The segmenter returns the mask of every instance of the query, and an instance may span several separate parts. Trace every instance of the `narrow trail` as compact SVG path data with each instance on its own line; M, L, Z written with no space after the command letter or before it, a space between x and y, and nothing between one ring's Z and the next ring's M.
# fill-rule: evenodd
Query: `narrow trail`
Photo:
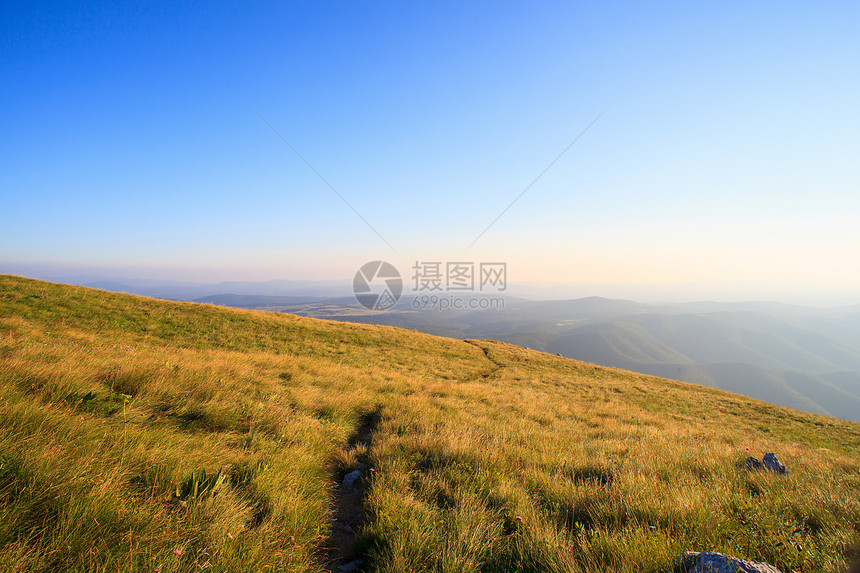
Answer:
M482 379L486 379L493 375L504 367L505 365L492 358L489 352L489 348L480 344L480 341L471 339L464 339L464 342L480 348L483 352L487 360L495 366L488 372L481 374Z
M364 507L364 484L370 468L367 464L359 462L348 471L359 470L362 476L351 486L345 484L336 469L333 478L336 482L334 493L331 532L324 546L327 550L324 556L324 570L334 573L363 571L362 556L355 553L354 544L365 523L366 517ZM380 420L380 411L377 409L362 416L359 426L344 448L344 452L361 449L368 453L372 444L373 433Z
M330 573L365 572L363 556L355 552L354 545L366 521L364 502L366 481L370 468L361 458L366 459L372 445L373 434L381 418L381 413L378 408L361 417L360 424L343 449L346 454L357 449L366 452L359 456L359 462L350 467L347 473L357 470L361 471L361 476L352 487L345 484L337 468L331 478L336 481L334 492L331 532L324 546L326 550L322 558L324 570ZM506 366L492 357L488 347L481 344L481 341L468 339L465 342L481 349L485 357L492 365L491 369L481 374L482 379L488 379Z

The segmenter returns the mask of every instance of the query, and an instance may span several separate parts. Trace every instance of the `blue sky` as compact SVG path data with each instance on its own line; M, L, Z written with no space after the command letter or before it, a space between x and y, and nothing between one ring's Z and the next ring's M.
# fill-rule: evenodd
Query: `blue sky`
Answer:
M348 279L367 260L386 259L405 269L416 260L507 261L511 280L593 284L711 284L758 285L757 296L807 292L860 300L860 43L860 6L851 2L632 3L346 2L115 4L7 2L0 13L0 195L0 272L61 275L87 273L193 280ZM465 249L581 131L603 112L601 117L470 249ZM394 248L390 249L259 117L264 117Z

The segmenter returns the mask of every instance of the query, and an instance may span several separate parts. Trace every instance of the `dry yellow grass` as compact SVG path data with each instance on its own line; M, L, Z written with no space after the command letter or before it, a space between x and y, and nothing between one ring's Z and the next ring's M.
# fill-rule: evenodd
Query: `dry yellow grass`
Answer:
M785 571L839 571L860 534L860 425L780 408L714 390L576 362L490 341L454 341L397 329L327 322L290 316L167 302L0 276L0 563L12 571L321 571L333 510L335 480L361 460L374 466L363 498L367 521L357 543L367 570L384 572L667 571L683 550L716 550L772 563ZM790 477L742 472L738 462L773 450L791 470ZM370 445L344 454L343 449L370 413L377 415Z

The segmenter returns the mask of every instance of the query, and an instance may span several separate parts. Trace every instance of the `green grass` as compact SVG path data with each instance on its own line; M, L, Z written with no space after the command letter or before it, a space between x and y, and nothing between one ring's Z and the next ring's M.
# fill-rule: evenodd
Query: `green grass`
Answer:
M356 544L366 556L367 569L380 572L667 571L684 550L715 550L775 565L784 571L840 571L860 537L860 425L780 408L732 394L573 361L491 341L457 341L391 328L330 322L277 314L160 301L10 277L0 277L0 564L11 571L322 571L334 500L334 482L356 459L342 450L369 415L378 416L370 446L358 454L375 467L364 500L367 523ZM760 456L771 450L790 468L790 477L742 472L737 466L748 455Z

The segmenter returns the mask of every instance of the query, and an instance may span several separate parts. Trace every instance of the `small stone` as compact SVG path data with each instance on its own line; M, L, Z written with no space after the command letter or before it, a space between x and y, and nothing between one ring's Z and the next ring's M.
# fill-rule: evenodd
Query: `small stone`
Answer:
M786 467L778 461L774 453L766 453L761 461L751 456L746 459L743 465L748 471L766 470L788 476L788 471Z
M362 474L361 470L355 470L345 475L342 483L343 487L350 489L354 489L355 485L355 482L361 478Z
M752 471L763 469L763 465L756 457L749 456L745 461L744 465L747 470Z
M345 573L354 571L358 570L360 563L359 561L353 561L340 566L339 570Z
M766 453L763 458L762 462L765 467L766 468L771 471L782 474L787 476L788 472L787 468L779 462L774 453Z
M686 573L782 573L779 569L767 563L747 561L719 553L713 552L684 552L681 561L684 566L692 565Z

